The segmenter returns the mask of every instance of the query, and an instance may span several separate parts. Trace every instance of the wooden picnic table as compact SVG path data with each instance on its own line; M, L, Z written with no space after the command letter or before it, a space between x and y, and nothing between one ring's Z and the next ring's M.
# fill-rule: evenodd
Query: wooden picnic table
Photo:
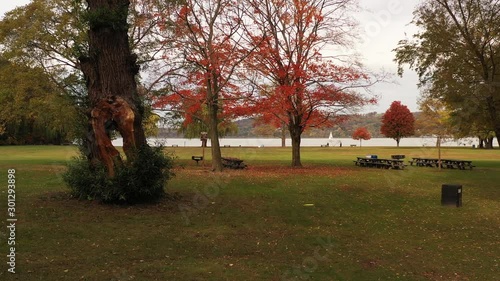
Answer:
M399 159L393 159L373 158L361 157L357 157L357 160L354 161L356 166L365 167L385 168L386 169L404 169L405 165L403 160Z
M244 160L243 160L236 158L226 157L222 157L222 163L223 167L234 169L243 169L247 167L248 166L243 163Z
M446 159L441 159L441 167L443 168L454 169L458 169L463 170L468 169L473 170L471 169L475 166L472 165L472 161L468 160ZM439 167L439 162L440 160L436 158L427 158L413 157L411 161L409 161L410 165L411 165L415 164L416 166L423 167Z
M438 161L438 159L430 158L424 158L416 157L412 157L412 160L408 162L412 165L414 164L419 167L437 167Z

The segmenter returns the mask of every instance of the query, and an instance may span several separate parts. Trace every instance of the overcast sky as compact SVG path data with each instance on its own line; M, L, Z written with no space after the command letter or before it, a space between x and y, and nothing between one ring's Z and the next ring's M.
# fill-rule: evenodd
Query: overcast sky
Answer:
M396 83L386 83L378 85L374 87L374 92L380 96L379 104L366 109L365 111L370 111L385 112L393 101L397 100L408 106L411 111L417 111L418 107L417 102L419 94L419 89L417 88L418 78L414 71L406 70L402 79L397 74L397 64L393 61L395 53L391 51L397 46L398 41L410 36L416 31L415 27L409 24L413 17L413 11L416 6L422 0L359 0L361 6L364 10L356 16L360 23L360 29L362 33L363 42L357 47L357 51L363 56L365 65L374 71L382 68L387 72L393 74L393 79Z
M392 101L397 100L408 106L411 111L418 111L417 100L419 95L419 91L417 87L417 77L415 73L411 71L406 71L402 79L396 75L397 65L393 62L394 54L392 51L397 45L398 41L405 38L405 33L409 36L414 33L415 28L408 25L412 18L412 13L415 7L420 0L359 0L360 6L364 10L354 16L360 21L360 28L362 41L356 48L358 53L361 54L363 63L372 70L376 71L382 69L394 75L392 78L396 83L384 83L373 87L372 91L380 97L378 105L368 107L363 111L368 112L374 111L384 112L388 109ZM0 6L0 13L1 15L17 6L21 6L31 2L28 0L13 0L7 1L3 0Z

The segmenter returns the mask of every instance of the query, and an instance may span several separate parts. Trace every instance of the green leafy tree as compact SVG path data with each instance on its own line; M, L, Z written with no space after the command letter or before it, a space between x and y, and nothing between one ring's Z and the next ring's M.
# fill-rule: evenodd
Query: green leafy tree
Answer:
M39 67L44 70L48 79L52 80L66 95L71 96L76 106L85 114L89 110L90 102L87 95L80 57L88 57L89 51L89 37L87 32L91 18L86 1L78 0L73 1L57 0L33 0L28 4L8 12L0 22L0 43L2 56L7 60L21 64ZM139 0L131 0L127 15L128 27L128 40L130 48L137 54L136 62L142 66L145 78L139 95L143 100L148 99L151 85L163 75L158 73L159 64L155 63L163 59L163 54L168 51L168 45L162 39L169 33L160 31L168 28L163 24L159 24L154 14L165 13L177 5L175 1ZM136 76L139 81L141 76Z
M6 59L27 65L41 67L53 81L63 86L62 80L69 75L78 73L79 63L77 57L88 51L88 39L85 32L86 25L82 15L85 8L81 1L47 0L34 0L27 5L20 7L6 13L0 24L0 43L2 47L2 54Z
M438 136L442 138L454 136L450 121L450 112L445 105L440 99L436 99L429 96L419 99L419 107L421 112L416 120L415 124L416 130L419 135L431 135Z
M408 66L419 74L421 86L425 86L432 98L440 99L450 111L450 115L456 123L469 124L473 121L482 128L489 127L500 137L500 67L500 33L497 28L500 24L500 2L493 0L425 0L415 10L413 23L421 30L411 38L400 41L396 50L396 60L399 65L399 73L403 74L403 67Z
M32 68L27 66L11 63L6 60L0 59L0 143L7 144L59 144L72 141L77 134L74 124L78 118L77 112L70 101L52 81L41 68Z
M82 0L67 1L63 0L32 0L29 4L15 9L6 13L0 24L0 44L2 48L2 54L7 60L21 61L26 65L42 67L54 80L59 82L72 73L81 77L81 66L78 57L87 55L89 51L88 23L92 18L87 11L88 7L87 2ZM151 80L159 79L155 62L163 60L163 56L169 49L169 45L165 43L165 37L173 35L165 31L168 27L168 22L159 22L157 17L152 16L161 13L167 13L177 5L175 1L141 0L131 0L127 13L128 29L128 40L131 48L137 52L137 61L149 74Z

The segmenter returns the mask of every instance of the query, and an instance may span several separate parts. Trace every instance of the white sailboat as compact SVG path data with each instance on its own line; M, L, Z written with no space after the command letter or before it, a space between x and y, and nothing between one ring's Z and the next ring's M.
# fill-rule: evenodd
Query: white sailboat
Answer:
M328 141L330 145L333 145L333 135L331 131L328 139L330 140Z

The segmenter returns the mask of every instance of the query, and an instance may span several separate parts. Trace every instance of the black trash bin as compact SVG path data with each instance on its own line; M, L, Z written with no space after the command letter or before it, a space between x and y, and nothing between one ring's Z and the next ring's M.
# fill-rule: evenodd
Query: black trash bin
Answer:
M462 185L452 184L443 184L442 186L441 199L441 204L443 205L461 207L462 205Z

